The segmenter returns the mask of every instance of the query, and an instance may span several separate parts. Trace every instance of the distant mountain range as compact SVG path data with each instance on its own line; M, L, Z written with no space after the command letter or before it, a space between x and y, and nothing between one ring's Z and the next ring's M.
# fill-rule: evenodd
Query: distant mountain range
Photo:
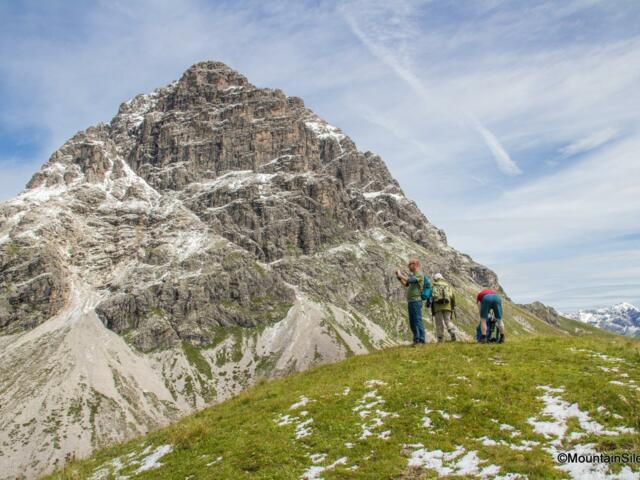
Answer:
M640 309L630 303L624 302L611 307L589 310L581 310L577 313L565 315L568 317L597 327L606 330L619 334L627 336L640 336Z

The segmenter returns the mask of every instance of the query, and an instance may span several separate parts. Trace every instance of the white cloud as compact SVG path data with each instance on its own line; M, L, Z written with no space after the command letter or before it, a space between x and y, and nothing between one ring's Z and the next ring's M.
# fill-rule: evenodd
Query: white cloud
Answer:
M387 65L412 88L421 100L439 116L451 117L469 125L480 134L493 156L500 170L507 175L518 175L522 173L495 135L474 116L466 111L464 104L448 101L434 96L413 71L411 65L416 63L408 45L414 45L420 33L413 19L417 17L416 4L408 2L366 2L366 5L361 2L355 1L345 5L342 9L344 17L354 34L359 38L369 51Z
M585 159L567 168L508 191L491 202L486 202L468 210L461 220L476 228L469 228L468 241L477 241L474 249L481 258L497 259L507 252L514 256L530 251L538 251L552 244L554 250L564 247L591 242L609 241L618 236L635 232L640 222L640 196L638 192L640 135L634 135L602 151L588 155ZM487 225L486 231L477 227L483 223Z
M500 170L507 175L518 175L522 173L520 169L505 150L492 132L488 130L479 123L477 123L476 127L483 137L487 145L493 154L495 160Z
M578 140L565 147L560 150L561 155L566 157L589 151L599 147L609 142L617 137L619 133L616 129L611 127L596 132L584 138Z
M534 260L517 263L506 262L499 265L502 272L502 276L505 286L510 287L510 293L523 302L529 302L542 298L563 312L570 313L582 308L606 307L624 300L637 305L640 301L640 249L613 249L544 260ZM527 276L528 280L526 288L519 279L523 276Z

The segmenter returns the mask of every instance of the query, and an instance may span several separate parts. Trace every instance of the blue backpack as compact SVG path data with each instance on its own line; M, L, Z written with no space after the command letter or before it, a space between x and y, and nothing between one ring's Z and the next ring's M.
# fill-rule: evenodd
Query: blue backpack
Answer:
M423 282L423 289L421 295L422 300L425 301L430 299L432 295L432 291L430 281L429 279L425 274Z

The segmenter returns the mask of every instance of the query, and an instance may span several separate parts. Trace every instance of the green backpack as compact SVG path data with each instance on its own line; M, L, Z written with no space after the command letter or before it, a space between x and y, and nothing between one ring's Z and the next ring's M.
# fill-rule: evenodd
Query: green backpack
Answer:
M435 282L432 286L432 292L433 302L437 304L449 304L453 295L452 287L448 283L440 282Z

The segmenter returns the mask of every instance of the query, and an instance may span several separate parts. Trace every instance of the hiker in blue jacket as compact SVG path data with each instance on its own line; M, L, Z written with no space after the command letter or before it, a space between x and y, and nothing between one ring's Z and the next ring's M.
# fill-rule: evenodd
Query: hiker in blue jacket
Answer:
M406 287L406 295L408 306L409 322L413 337L413 346L418 346L425 343L425 331L422 319L422 295L424 284L424 276L420 271L420 265L417 259L413 258L408 262L408 267L410 271L408 275L398 270L394 273L402 285Z

